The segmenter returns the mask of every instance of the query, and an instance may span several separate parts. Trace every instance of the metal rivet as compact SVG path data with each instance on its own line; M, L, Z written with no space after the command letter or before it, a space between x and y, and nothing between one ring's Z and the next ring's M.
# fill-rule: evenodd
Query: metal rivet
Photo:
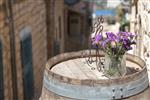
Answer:
M122 87L120 90L121 91L123 91Z
M121 95L121 98L123 98L123 95Z
M91 70L95 70L94 66L93 68L92 66Z
M115 99L115 96L113 96L113 99Z
M114 92L115 92L115 89L111 90Z

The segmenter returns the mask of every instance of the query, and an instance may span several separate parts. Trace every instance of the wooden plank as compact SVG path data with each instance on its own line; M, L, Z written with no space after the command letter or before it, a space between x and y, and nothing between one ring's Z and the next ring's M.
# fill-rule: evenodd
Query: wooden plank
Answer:
M94 79L108 79L108 78L104 76L103 72L99 72L96 67L96 63L95 61L92 65L93 68L94 66L95 70L91 70L91 68L86 62L85 67L90 69L92 73L96 76ZM79 61L83 60L81 61L84 62L85 62L85 59L84 58ZM78 58L78 60L79 60L79 59ZM94 58L94 60L95 60L95 59Z
M73 71L72 72L77 78L78 79L87 79L88 77L83 73L81 69L79 69L79 67L75 62L74 64L74 60L70 60L65 62L66 66L69 66L67 67L71 70L69 71Z
M79 64L79 67L83 74L84 73L88 78L89 79L97 79L97 75L93 72L95 70L91 70L91 67L87 65L87 62L86 64L85 59L81 58L83 59L78 59L74 60L74 64L75 62L78 66ZM94 68L97 66L93 65Z
M68 67L67 65L66 67L66 62L63 62L58 64L50 70L52 70L52 71L59 74L63 76L74 78L77 78Z

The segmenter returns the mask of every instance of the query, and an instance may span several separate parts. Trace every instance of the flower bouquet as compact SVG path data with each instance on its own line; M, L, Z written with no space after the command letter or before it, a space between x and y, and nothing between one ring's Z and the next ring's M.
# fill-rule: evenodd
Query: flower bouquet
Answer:
M104 72L104 74L108 77L115 77L122 76L126 74L126 53L127 51L132 49L132 45L135 44L135 35L133 33L127 32L121 32L115 33L111 32L107 32L103 34L98 34L93 37L95 38L92 38L92 44L95 48L103 50L105 54Z

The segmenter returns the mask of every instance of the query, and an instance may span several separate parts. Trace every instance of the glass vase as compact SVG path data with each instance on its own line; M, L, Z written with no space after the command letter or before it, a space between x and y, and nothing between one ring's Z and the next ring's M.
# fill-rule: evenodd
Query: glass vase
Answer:
M104 69L104 73L106 77L110 78L114 78L118 77L123 76L126 74L126 54L117 56L115 55L111 55L105 54L105 58Z

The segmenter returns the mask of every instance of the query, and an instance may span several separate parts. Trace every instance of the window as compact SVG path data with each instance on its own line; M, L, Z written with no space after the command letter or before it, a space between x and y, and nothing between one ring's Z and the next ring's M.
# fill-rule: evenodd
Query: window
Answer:
M2 45L0 40L0 100L4 100L4 88L3 75L3 64L2 61L3 63L2 56Z
M61 23L61 17L60 15L58 19L59 23L59 37L61 40L61 30L62 32Z
M78 0L64 0L64 3L68 5L74 5L80 1Z
M12 0L12 3L19 3L27 0Z
M23 78L24 94L24 99L27 100L31 100L33 98L34 92L34 84L33 71L32 56L32 45L31 32L29 28L27 27L25 28L21 31L21 56L23 71Z
M60 45L58 41L56 40L54 40L53 45L54 52L54 56L60 53Z

